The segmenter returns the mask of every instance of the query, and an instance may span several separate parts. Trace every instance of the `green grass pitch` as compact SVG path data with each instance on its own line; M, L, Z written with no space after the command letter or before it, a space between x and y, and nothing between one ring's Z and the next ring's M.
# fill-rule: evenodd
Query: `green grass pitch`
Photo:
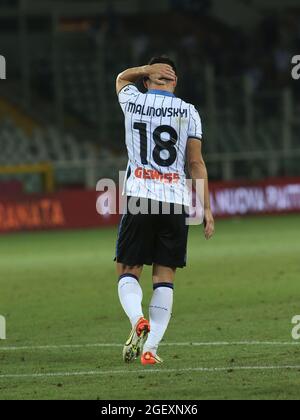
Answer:
M0 313L7 319L7 341L0 341L0 399L254 399L300 399L300 343L292 341L292 318L300 313L299 297L300 263L300 216L282 216L223 221L218 221L216 236L211 242L206 242L199 227L191 229L188 268L178 272L175 291L175 302L173 318L159 354L166 362L161 367L145 369L138 362L129 366L123 364L120 345L125 341L129 332L129 324L121 309L117 296L117 280L112 259L115 247L116 229L76 232L24 234L0 237ZM151 293L150 269L146 268L143 277L145 314ZM192 342L206 345L188 345Z

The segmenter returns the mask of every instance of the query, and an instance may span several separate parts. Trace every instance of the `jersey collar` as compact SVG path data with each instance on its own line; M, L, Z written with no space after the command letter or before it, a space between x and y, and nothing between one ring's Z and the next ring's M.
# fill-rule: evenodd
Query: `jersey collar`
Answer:
M167 91L155 89L150 89L149 91L148 89L148 94L153 94L165 96L170 97L174 97L176 96L172 93Z

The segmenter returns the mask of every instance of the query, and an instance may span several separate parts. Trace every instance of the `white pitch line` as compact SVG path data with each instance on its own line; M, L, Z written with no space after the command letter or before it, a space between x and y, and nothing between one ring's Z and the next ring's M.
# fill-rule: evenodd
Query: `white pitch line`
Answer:
M170 347L214 347L237 346L300 346L300 342L280 342L272 341L268 342L258 341L240 341L236 342L188 342L166 343L162 343L161 346ZM0 351L26 351L49 350L79 349L98 348L118 348L123 347L123 344L109 343L97 343L93 344L56 345L34 346L18 346L0 347Z
M96 371L66 372L26 374L4 374L0 375L0 379L30 379L47 378L68 377L91 376L120 375L136 374L175 373L217 373L239 371L262 371L295 370L300 370L300 365L298 366L245 366L210 368L199 367L197 368L168 369L151 369L129 370L116 370Z
M235 342L196 342L188 343L190 342L174 343L164 343L160 345L167 346L193 346L197 347L198 346L202 347L225 346L293 346L297 345L300 346L300 342L295 342L297 341L292 342L288 342L264 341L266 342L260 341L239 341Z

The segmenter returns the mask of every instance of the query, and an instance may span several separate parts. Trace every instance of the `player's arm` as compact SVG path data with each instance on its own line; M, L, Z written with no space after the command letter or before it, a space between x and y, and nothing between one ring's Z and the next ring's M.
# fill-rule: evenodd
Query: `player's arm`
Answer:
M206 239L210 239L213 236L215 228L213 215L211 210L210 197L207 168L202 154L202 142L197 139L190 138L188 141L187 150L187 160L189 172L195 186L197 180L204 180L204 213L205 231L205 235Z
M150 78L153 83L160 85L164 85L166 80L175 80L176 76L174 71L171 66L164 64L155 64L153 65L149 65L133 68L128 69L118 75L116 82L116 90L117 94L127 85L136 83L140 78Z

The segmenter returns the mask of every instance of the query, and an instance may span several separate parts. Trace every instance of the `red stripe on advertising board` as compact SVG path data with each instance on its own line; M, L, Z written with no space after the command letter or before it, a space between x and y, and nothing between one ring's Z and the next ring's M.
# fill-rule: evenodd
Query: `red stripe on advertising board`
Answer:
M15 197L0 198L0 233L6 233L22 231L56 230L69 229L101 228L107 226L114 226L119 223L120 215L105 213L101 215L97 212L96 205L105 207L105 200L96 202L100 195L96 191L70 190L47 195L22 195ZM241 181L210 183L212 207L215 217L229 217L251 215L284 214L289 213L300 213L300 178L282 178L253 182L245 182ZM117 198L111 197L113 209Z
M49 230L66 229L78 229L93 228L116 225L119 220L119 215L99 215L96 210L96 203L99 193L88 191L74 190L76 191L65 191L54 194L44 195L20 196L16 198L12 198L0 199L0 233L16 232L21 231Z

